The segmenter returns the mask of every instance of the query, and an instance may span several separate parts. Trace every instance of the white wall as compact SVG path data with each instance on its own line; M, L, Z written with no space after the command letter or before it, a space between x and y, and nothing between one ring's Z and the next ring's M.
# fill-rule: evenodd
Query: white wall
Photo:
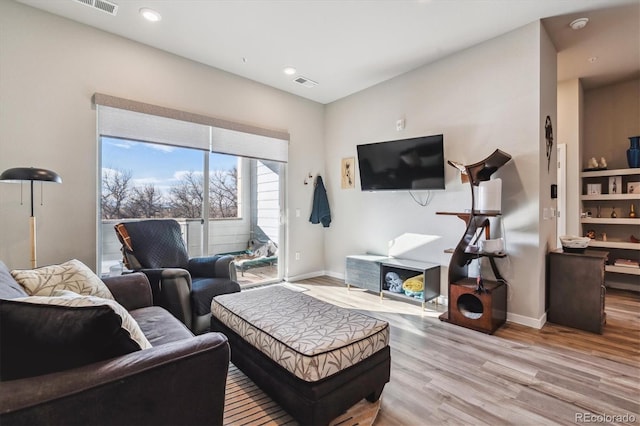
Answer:
M629 137L640 135L640 79L584 91L584 149L582 159L582 168L586 167L589 158L594 157L598 158L605 156L609 169L629 168L625 152L629 147Z
M442 264L442 293L446 294L446 273L449 257L443 250L455 246L464 233L464 223L454 216L438 216L436 211L463 211L471 207L470 185L461 183L458 172L453 167L446 166L446 191L433 191L433 201L424 208L413 201L408 192L360 192L357 178L356 189L340 190L340 162L342 158L356 156L356 144L441 133L445 136L445 159L468 164L481 160L498 148L512 155L514 159L493 175L503 179L503 212L509 258L498 261L501 271L510 283L508 308L510 319L538 327L544 315L545 242L556 238L550 222L541 232L540 213L542 202L540 180L543 170L547 175L544 145L544 118L548 113L556 123L555 103L555 54L550 54L551 45L540 23L536 22L517 30L328 105L326 109L326 183L334 221L326 231L325 249L327 269L337 276L344 274L345 255L368 252L387 253L387 243L403 234L412 233L435 235L441 238L412 253L412 257ZM395 131L395 121L400 118L406 118L406 129L400 132ZM418 191L417 197L424 199L427 194Z
M529 296L532 305L537 301L537 306L529 306L542 317L538 317L541 326L546 320L546 260L548 252L557 247L557 224L555 214L557 207L557 200L551 198L551 185L557 184L557 130L558 126L557 109L557 53L555 47L543 26L540 26L539 71L539 88L540 92L539 109L539 138L540 154L539 159L540 165L539 180L540 184L539 193L540 208L539 213L539 245L537 264L541 266L536 270L538 282L545 285L523 291ZM552 145L548 155L547 153L547 137L545 129L546 116L551 117L552 127ZM522 273L528 270L523 263ZM522 299L521 303L526 303L526 299ZM528 322L523 317L524 323Z
M308 210L310 203L310 193L302 183L307 172L323 173L323 106L263 85L11 1L0 0L0 170L22 166L34 166L54 170L64 178L61 185L47 185L44 190L45 206L37 204L39 264L43 265L77 258L94 268L96 260L97 151L96 132L96 113L91 96L97 92L279 130L287 130L291 136L289 157L287 205ZM20 206L20 184L2 184L0 188L0 258L11 268L29 268L28 203ZM298 261L288 262L287 275L298 275L311 271L323 271L323 231L302 218L289 222L288 244L291 252L305 248L309 252Z
M566 174L567 187L565 192L567 205L565 215L567 223L567 235L581 235L580 225L579 221L581 208L580 203L581 184L580 175L582 168L582 125L583 103L583 90L579 79L558 82L558 143L566 144L566 155L567 159Z

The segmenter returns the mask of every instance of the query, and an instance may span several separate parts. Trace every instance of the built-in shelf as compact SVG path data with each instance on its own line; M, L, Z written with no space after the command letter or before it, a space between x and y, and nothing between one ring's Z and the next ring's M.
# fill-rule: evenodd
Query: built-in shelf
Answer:
M636 229L640 224L640 217L633 218L627 217L633 205L636 213L640 216L640 193L628 193L630 182L640 182L640 168L585 171L581 173L582 181L582 190L585 194L580 196L583 211L605 210L601 217L588 217L580 219L583 235L597 226L598 235L608 233L609 237L607 241L592 239L588 247L598 250L606 250L608 254L608 260L611 264L605 266L607 281L627 283L636 276L640 276L640 268L613 265L616 259L629 259L638 260L640 249L640 242L631 242L631 240L640 236ZM602 194L586 194L589 184L600 185ZM611 189L611 181L613 177L619 177L618 184L618 193L609 193ZM618 218L610 218L612 206L617 214Z
M605 271L610 272L623 274L636 275L640 275L640 268L625 267L610 265L606 265L605 267Z
M640 250L640 243L636 243L621 241L610 241L594 240L590 240L589 247L609 248L624 249L636 250Z
M590 177L603 177L610 176L629 175L640 174L640 168L630 168L628 169L614 169L608 170L588 171L582 172L581 175L583 178Z
M586 224L608 224L629 225L640 225L640 218L581 218L581 223Z
M587 201L606 201L629 200L640 200L640 194L629 194L623 193L625 194L608 194L586 195L582 195L580 200Z

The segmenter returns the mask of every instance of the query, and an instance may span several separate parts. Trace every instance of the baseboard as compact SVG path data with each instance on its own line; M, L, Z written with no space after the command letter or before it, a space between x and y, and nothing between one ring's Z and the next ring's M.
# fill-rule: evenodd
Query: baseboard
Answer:
M546 312L538 319L528 317L521 315L511 313L507 313L507 321L534 328L541 329L547 320L547 316Z
M312 272L304 274L294 276L284 277L284 281L291 282L299 281L301 280L319 277L323 276L328 275L326 271L315 271L317 272Z
M340 273L329 271L325 271L325 275L333 278L343 280L343 282L345 278L345 274L344 273Z

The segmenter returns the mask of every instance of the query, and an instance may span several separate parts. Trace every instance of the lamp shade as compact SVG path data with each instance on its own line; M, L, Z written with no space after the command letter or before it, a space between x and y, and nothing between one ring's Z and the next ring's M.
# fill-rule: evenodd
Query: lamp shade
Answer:
M62 183L62 178L57 173L50 170L30 167L20 167L16 168L11 168L6 170L0 174L0 181L12 181L16 182L21 181L41 181Z

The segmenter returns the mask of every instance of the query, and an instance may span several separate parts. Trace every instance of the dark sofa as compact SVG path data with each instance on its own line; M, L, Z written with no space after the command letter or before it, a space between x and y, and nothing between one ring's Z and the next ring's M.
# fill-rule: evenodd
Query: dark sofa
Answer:
M213 425L222 424L226 381L230 354L226 337L219 333L206 333L195 337L179 320L162 308L153 305L150 284L143 273L133 274L103 279L116 300L127 309L153 347L85 365L28 377L0 381L0 425L11 425ZM0 261L0 314L5 315L12 310L15 318L16 297L26 296L20 285L13 281L5 265ZM12 334L7 328L8 321L0 322L0 337ZM47 357L48 353L40 353L40 357ZM0 364L5 362L7 357L2 357Z

